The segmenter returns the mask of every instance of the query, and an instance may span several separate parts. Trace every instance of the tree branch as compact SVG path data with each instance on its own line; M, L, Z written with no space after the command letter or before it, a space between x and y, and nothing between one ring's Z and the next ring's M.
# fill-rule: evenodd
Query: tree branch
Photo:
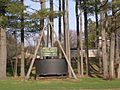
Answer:
M104 7L108 2L108 0L104 1L101 5L100 8Z

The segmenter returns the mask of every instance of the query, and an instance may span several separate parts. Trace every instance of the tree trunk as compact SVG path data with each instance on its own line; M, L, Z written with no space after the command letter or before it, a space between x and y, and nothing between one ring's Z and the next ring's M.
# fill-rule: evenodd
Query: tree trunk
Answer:
M99 37L98 24L98 9L97 4L98 6L98 0L95 0L95 13L96 25L96 46L98 49Z
M62 11L64 12L63 15L63 25L64 37L64 48L66 52L66 45L65 41L66 43L65 34L65 26L66 28L65 23L65 0L62 0Z
M16 78L18 76L17 71L18 73L18 69L17 66L18 68L17 62L18 64L18 58L16 56L14 63L14 77Z
M69 61L70 61L70 65L71 63L70 50L70 42L68 41L69 39L69 30L68 32L69 28L68 22L69 24L68 20L69 22L68 18L69 20L68 13L68 0L62 0L62 8L64 13L63 16L63 23L64 37L64 46L65 52ZM72 77L71 72L69 66L68 69L69 77Z
M59 15L59 20L58 21L59 27L58 25L59 30L59 34L58 32L59 37L59 41L62 42L62 35L61 22L61 15ZM61 12L61 0L59 0L59 12ZM59 58L62 58L62 53L60 49L59 52Z
M117 78L120 79L120 62L118 65L117 74Z
M6 33L4 29L0 27L0 79L5 79L6 77L6 68L7 56L6 43Z
M115 33L113 31L111 34L111 38L110 51L110 60L109 71L110 77L108 78L113 79L115 78L114 70L114 66L115 54Z
M17 34L15 29L13 32L13 39L15 43L14 47L15 49L15 55L19 54L18 53L17 38ZM17 58L16 57L14 63L13 61L14 70L13 68L14 72L14 77L16 78L18 76L17 71ZM11 63L12 65L12 62Z
M105 29L103 27L102 34L102 44L103 42L102 47L102 53L103 57L102 55L103 63L103 73L104 79L107 79L108 77L108 62L107 58L106 45L106 40Z
M80 77L80 38L79 25L79 21L78 8L78 0L76 0L76 27L77 39L77 53L78 53L77 57L77 61L78 63L77 62L78 68L78 74Z
M85 37L85 55L86 69L86 75L90 75L89 64L89 58L88 55L89 57L88 48L88 27L87 14L87 6L86 5L87 1L85 0L84 1L84 23Z
M82 29L82 25L83 27L82 22L82 11L80 11L80 47L81 53L80 51L81 57L80 56L81 62L81 77L85 76L84 75L84 69L83 56L84 58L83 53L83 43L82 36L83 38Z
M115 73L118 79L120 79L120 55L119 44L118 33L116 33L116 46L115 51L116 49L115 53L116 51L115 55L116 59L115 57L115 70L116 72Z
M115 69L114 64L115 66L114 62L115 64L115 55L116 57L115 53L115 49L116 37L115 39L116 35L115 37L116 31L115 27L116 29L116 24L114 16L115 17L114 15L115 9L114 3L112 6L112 15L113 17L111 21L112 21L111 24L112 28L111 29L111 40L110 44L111 42L110 47L110 58L109 71L109 79L114 79L115 77ZM112 4L113 2L115 0L112 0Z
M42 30L44 26L44 21L43 17L40 21L40 30ZM45 2L44 4L45 1L44 0L40 0L41 8L42 9L46 8L45 7Z
M20 74L23 79L25 76L25 63L24 58L25 60L24 51L24 10L22 10L21 15L21 74ZM21 0L21 3L24 4L24 0Z
M98 29L99 26L98 21L98 5L97 7L98 3L98 0L95 0L95 12L96 26L96 42L95 46L97 49L97 58L99 61L99 68L100 66L99 71L101 74L102 70L102 62L100 54L102 53L100 53L101 51L99 44L99 35L100 31Z
M44 25L44 18L40 19L40 31L43 29ZM41 8L41 10L45 8L45 1L44 0L40 0ZM43 36L43 41L45 44L44 38Z
M51 28L55 26L54 25L54 17L52 13L54 13L53 10L53 0L50 0L50 10L51 12L50 21L52 24L52 26L52 27L50 25L50 34L51 46L53 46L54 42L54 40L53 29Z
M44 27L44 18L40 19L40 33ZM45 8L45 0L40 0L41 10ZM43 47L46 45L45 40L45 34L44 32L41 43ZM41 54L40 59L46 58L45 57L44 58ZM49 30L48 29L48 31L49 31Z
M71 61L70 50L70 44L69 31L69 20L68 7L68 0L65 0L65 6L66 4L65 11L65 15L64 19L65 25L65 37L64 35L65 39L65 45L66 51L65 49L66 53L66 54L71 65ZM68 66L69 77L72 77L70 68Z
M103 67L103 73L104 79L108 79L108 61L107 54L107 50L106 43L107 45L106 38L106 33L105 29L107 29L103 26L104 24L106 25L107 24L105 20L105 24L103 20L102 22L102 33L101 31L102 35L102 53ZM104 16L103 12L101 16L102 18L100 19L104 20L103 16L104 18Z
M101 30L102 40L102 53L103 67L103 75L104 79L108 79L108 61L107 54L107 50L106 43L107 45L106 38L106 27L107 25L106 20L108 19L105 19L106 9L105 11L103 7L100 13L101 24L101 28L102 32ZM101 0L101 2L102 4L104 0Z

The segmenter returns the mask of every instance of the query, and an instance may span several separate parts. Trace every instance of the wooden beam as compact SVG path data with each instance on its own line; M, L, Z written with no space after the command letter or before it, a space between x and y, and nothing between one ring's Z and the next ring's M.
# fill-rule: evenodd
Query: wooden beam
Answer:
M63 48L59 40L58 39L57 37L57 41L59 45L59 46L63 53L67 62L70 69L72 73L74 78L77 79L77 78L74 72L72 67L66 54L65 53Z
M61 43L58 38L57 35L54 30L53 30L55 34L56 38L60 48L64 55L70 69L72 73L74 78L77 79L77 78L71 65L69 61L70 61L67 56L61 44ZM50 24L53 29L51 22Z
M32 59L31 63L26 76L26 79L30 79L29 78L33 65L34 64L37 53L40 46L41 41L44 33L44 30L47 26L48 25L44 26L43 31L42 29L41 35L38 41L38 43L35 50L34 55Z

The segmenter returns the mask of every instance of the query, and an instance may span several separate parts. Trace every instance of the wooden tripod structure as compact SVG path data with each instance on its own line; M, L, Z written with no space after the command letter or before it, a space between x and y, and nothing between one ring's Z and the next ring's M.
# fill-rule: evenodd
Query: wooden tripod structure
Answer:
M67 56L61 44L61 43L57 37L57 36L50 21L48 19L48 21L47 25L44 26L42 30L41 34L39 38L38 43L35 50L34 55L32 59L31 63L26 76L26 79L29 79L32 68L35 61L36 56L39 48L40 46L41 41L44 33L44 31L49 24L52 28L53 30L53 32L55 35L59 46L63 54L64 55L67 62L68 66L69 67L74 78L77 79L77 78L71 65L69 61L70 61Z

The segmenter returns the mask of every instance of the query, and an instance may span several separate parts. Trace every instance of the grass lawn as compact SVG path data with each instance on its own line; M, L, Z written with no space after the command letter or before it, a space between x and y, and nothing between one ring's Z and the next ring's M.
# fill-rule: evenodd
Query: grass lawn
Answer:
M91 90L99 90L97 89L102 90L120 90L120 80L113 80L111 81L107 80L103 80L99 78L82 78L78 80L70 79L52 79L46 80L48 79L44 80L30 80L26 81L16 80L9 78L5 80L1 80L0 83L0 90L83 90L81 89L86 90L86 89Z

